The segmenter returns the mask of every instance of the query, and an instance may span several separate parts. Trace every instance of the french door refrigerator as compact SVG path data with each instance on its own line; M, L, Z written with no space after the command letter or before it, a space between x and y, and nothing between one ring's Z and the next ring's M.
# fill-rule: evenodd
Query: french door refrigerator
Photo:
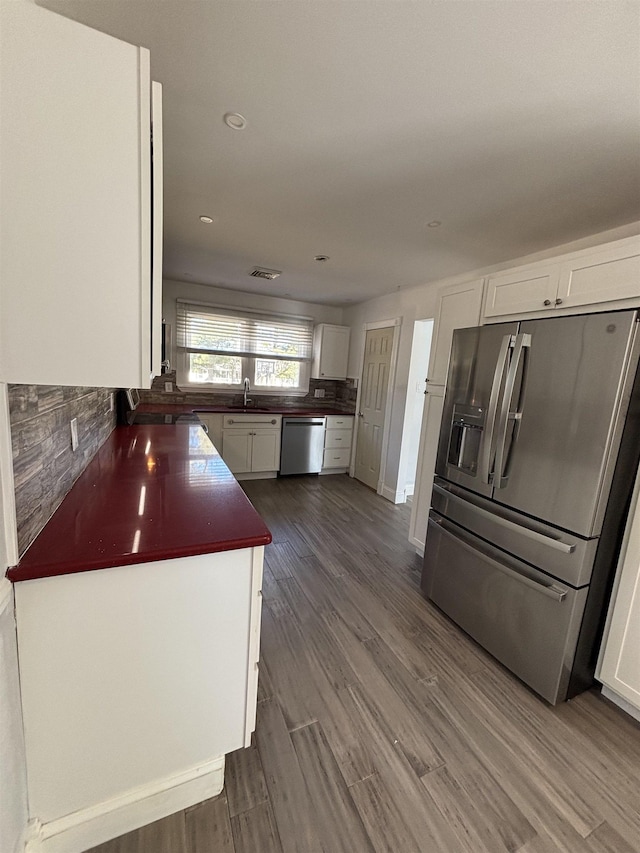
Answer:
M457 330L453 337L422 576L422 591L446 614L537 693L553 705L591 686L603 616L640 454L640 381L636 380L639 356L638 311L624 311L507 323Z

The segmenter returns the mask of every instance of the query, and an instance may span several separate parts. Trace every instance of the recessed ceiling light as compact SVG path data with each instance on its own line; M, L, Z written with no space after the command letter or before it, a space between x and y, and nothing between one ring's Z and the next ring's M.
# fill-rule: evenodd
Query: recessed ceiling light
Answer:
M436 228L442 225L441 221L435 220L432 221L428 223L427 222L427 227L432 228Z
M202 223L208 224L212 224L215 220L211 217L206 215L201 215L199 218Z
M330 259L329 256L325 255L317 255L313 257L315 261L322 262L328 261Z
M228 112L224 115L223 119L226 125L230 128L234 130L242 130L246 128L247 124L247 120L241 114Z

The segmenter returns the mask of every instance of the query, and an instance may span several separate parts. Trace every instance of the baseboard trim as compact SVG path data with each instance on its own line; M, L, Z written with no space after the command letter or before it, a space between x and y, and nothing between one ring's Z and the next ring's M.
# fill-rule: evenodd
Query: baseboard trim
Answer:
M237 481L243 480L270 479L275 478L279 475L277 471L273 471L271 472L254 472L234 473L233 475Z
M639 709L626 699L605 685L602 685L601 692L603 697L615 704L631 717L640 722L640 709Z
M404 489L396 491L385 485L384 484L379 492L381 496L395 504L404 503L406 502L406 497Z
M9 607L9 605L12 600L12 583L5 577L0 577L0 617Z
M419 556L424 557L425 543L410 535L408 538L409 543L414 546L416 552Z
M223 756L217 759L156 783L136 789L113 799L46 823L35 819L30 822L23 853L81 853L102 843L219 794L223 789L225 760Z

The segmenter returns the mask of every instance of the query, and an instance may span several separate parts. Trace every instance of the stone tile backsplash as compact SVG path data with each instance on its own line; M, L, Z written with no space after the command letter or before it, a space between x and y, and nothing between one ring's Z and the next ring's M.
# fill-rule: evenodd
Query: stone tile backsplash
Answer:
M115 426L115 412L110 412L110 399L111 389L63 386L8 385L11 428L19 552L21 556L44 526ZM78 419L78 449L72 453L70 423L73 417Z
M261 395L252 389L249 396L254 405L263 407L276 406L311 409L320 406L335 408L351 414L355 411L357 389L353 380L348 379L344 381L311 379L308 395L302 396L287 396ZM242 402L242 394L237 392L232 393L183 390L179 389L176 383L176 373L174 371L155 378L151 390L140 390L141 401L145 403L168 404L196 404L204 406L211 405L236 405ZM317 399L314 395L315 389L325 389L324 397ZM174 390L170 393L164 390L164 382L172 382Z

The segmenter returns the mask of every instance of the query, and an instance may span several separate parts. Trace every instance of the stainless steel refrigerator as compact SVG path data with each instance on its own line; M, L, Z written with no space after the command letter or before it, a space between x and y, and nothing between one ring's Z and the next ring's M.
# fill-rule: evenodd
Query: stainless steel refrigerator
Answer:
M447 615L537 693L554 705L591 685L603 617L640 453L640 404L638 311L624 311L507 323L457 330L453 337L422 576L422 591Z

